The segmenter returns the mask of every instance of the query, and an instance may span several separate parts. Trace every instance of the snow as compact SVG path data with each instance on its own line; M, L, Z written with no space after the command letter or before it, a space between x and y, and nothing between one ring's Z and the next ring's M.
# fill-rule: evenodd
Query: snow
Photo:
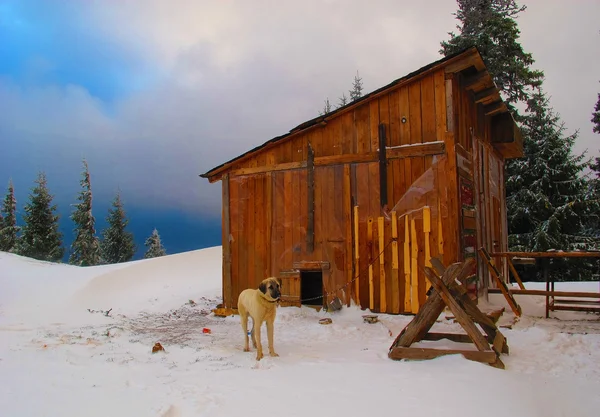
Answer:
M455 416L597 416L600 405L600 322L595 314L556 312L551 319L542 318L544 297L516 296L526 314L509 329L503 328L511 353L502 357L507 369L500 370L453 355L426 361L391 361L386 354L394 338L412 320L410 316L379 315L380 322L371 325L362 321L363 312L353 306L331 314L307 308L279 308L275 326L275 348L280 357L254 361L255 352L242 352L243 339L238 317L217 318L209 311L220 302L221 272L221 246L202 250L115 265L83 268L42 262L0 252L0 408L2 416L142 416L175 417L279 414L285 416L331 415L350 416L368 415ZM516 321L500 294L481 302L481 309L507 307L498 324L502 326ZM460 333L460 327L443 312L434 330ZM556 288L597 291L599 283L558 283ZM152 354L152 346L159 341L166 351ZM319 325L318 319L330 316L333 324ZM449 341L421 342L450 347ZM540 283L524 283L527 288L537 288Z

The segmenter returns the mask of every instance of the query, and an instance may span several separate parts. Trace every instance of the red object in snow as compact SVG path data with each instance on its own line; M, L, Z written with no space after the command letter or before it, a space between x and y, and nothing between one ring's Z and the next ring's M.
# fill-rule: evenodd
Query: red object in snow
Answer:
M204 328L203 327L202 332L206 334L210 334L211 332L212 331L208 328Z

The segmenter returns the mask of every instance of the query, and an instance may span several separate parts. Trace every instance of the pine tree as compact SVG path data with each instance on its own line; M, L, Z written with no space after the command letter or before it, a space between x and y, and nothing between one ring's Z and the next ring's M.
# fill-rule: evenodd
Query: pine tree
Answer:
M348 103L348 99L345 95L343 92L342 97L339 98L338 107L339 108L344 106Z
M145 253L144 256L145 259L158 257L166 255L166 252L162 244L160 236L156 228L155 228L152 233L150 237L147 238L144 245L148 248Z
M461 31L458 35L453 32L448 33L452 39L440 43L443 48L439 52L446 56L476 45L484 61L497 86L502 93L507 104L514 112L515 117L518 121L518 114L515 110L514 105L519 102L525 103L533 89L542 85L543 71L531 70L534 60L531 54L525 52L519 42L520 31L515 20L518 14L526 10L526 6L519 6L515 0L457 0L459 8L455 15L461 24L456 28Z
M135 254L136 248L134 241L134 237L132 233L125 230L129 222L126 216L120 196L118 192L112 203L112 208L106 218L108 225L102 232L102 239L100 243L100 250L102 262L112 264L116 263L127 262L131 260Z
M330 112L331 112L331 105L328 98L325 101L324 107L323 107L322 111L319 112L320 115L324 115Z
M546 251L550 249L565 250L589 249L591 242L586 233L586 226L590 212L586 200L587 180L581 175L587 164L583 155L573 155L572 148L578 133L564 137L565 126L549 105L547 97L541 89L537 89L529 100L522 127L523 135L529 139L525 143L525 158L515 161L513 175L506 179L509 235L509 247L515 251ZM588 279L590 275L590 264L586 261L562 261L558 259L552 261L551 273L556 281Z
M362 79L359 75L358 70L357 73L354 79L353 86L353 87L349 92L350 96L350 100L351 102L356 100L360 98L362 95L363 88Z
M599 133L600 135L600 92L598 95L598 100L596 103L592 117L591 121L593 125L593 132L595 133Z
M20 227L17 226L16 217L16 199L14 193L14 187L11 179L8 186L8 191L3 202L2 208L0 210L0 251L10 252L14 250L17 242L17 238Z
M92 212L92 194L90 176L87 162L84 158L83 163L84 169L80 183L82 189L78 196L79 203L75 204L75 209L71 215L71 219L75 224L75 238L71 246L71 253L68 263L81 266L90 266L97 265L100 260L99 240L96 235L95 224L95 219Z
M35 182L37 185L32 188L32 192L29 197L29 201L24 208L22 235L18 240L15 248L15 252L21 255L40 260L57 262L63 257L65 249L62 246L62 234L59 230L59 215L55 214L57 206L52 204L53 196L48 192L46 174L40 171Z

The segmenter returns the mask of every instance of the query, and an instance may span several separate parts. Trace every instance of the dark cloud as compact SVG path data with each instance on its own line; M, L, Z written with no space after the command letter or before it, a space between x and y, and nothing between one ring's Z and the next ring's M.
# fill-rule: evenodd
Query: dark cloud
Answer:
M137 62L120 77L137 87L108 104L84 87L62 83L30 87L10 78L0 79L0 138L11 162L0 165L0 178L25 176L29 185L36 169L46 169L58 195L73 199L77 191L81 157L88 158L97 197L110 198L118 188L136 205L218 214L220 209L221 184L211 184L197 175L317 115L326 97L333 103L350 88L353 76L359 69L367 92L439 58L439 44L454 27L454 1L419 2L385 1L375 3L328 1L284 2L207 2L183 1L174 2L142 1L87 3L80 25L99 39L132 53L131 62ZM594 74L600 74L597 54L582 53L597 43L597 29L587 16L599 7L590 3L579 9L557 2L552 9L532 1L527 16L520 20L526 49L532 52L540 67L546 71L549 94L570 129L590 129L585 123L598 84ZM580 55L571 62L562 59L553 46L568 43L559 50ZM582 26L576 36L561 27ZM118 66L119 54L104 58ZM582 136L581 144L589 146L593 136ZM555 32L548 33L548 22L557 22ZM94 50L81 46L79 50L94 56ZM572 62L577 62L577 78L573 73ZM53 66L52 59L38 64ZM77 62L84 62L87 56L80 56ZM566 7L571 14L561 14Z

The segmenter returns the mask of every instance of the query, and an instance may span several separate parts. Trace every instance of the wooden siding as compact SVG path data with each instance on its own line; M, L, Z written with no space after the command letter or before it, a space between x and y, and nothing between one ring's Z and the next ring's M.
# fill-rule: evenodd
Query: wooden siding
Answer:
M301 300L299 272L293 269L299 265L322 266L325 304L338 297L348 306L352 300L379 313L416 313L425 300L429 286L422 270L431 257L439 256L447 266L468 256L474 238L490 250L494 241L506 248L506 220L503 178L503 159L490 144L490 117L484 114L482 104L475 104L473 93L463 89L461 77L447 74L442 69L395 88L332 119L326 125L309 129L234 165L222 179L228 184L223 193L224 215L224 265L224 307L236 307L238 294L245 288L255 288L266 276L281 276L284 280L284 293L290 304L295 305ZM385 127L387 163L379 164L380 124ZM310 166L307 162L309 144L314 152L313 185L308 183ZM307 244L307 237L313 232L312 251ZM383 168L385 172L385 188L380 183ZM387 194L387 204L382 206L382 192ZM476 197L470 204L468 187ZM313 207L308 206L312 194ZM480 191L486 200L479 200Z

